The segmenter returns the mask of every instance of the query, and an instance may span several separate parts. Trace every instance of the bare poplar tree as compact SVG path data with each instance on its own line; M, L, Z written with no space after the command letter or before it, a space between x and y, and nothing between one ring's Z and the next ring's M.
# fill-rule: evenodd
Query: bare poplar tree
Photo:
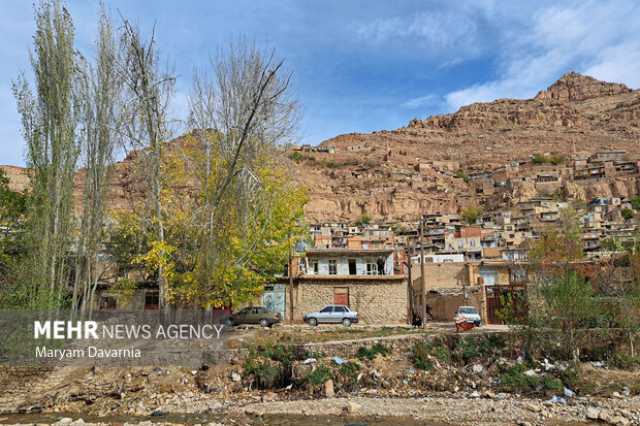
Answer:
M224 228L219 226L231 204L240 218L241 225L251 226L247 220L259 197L260 181L256 171L277 144L286 142L293 134L296 122L296 104L288 98L290 75L283 73L283 61L275 61L273 52L266 56L253 45L239 43L220 53L218 59L211 61L215 78L211 80L204 74L196 73L189 101L190 112L189 123L205 154L205 162L200 184L203 191L203 208L199 219L202 231L199 243L198 259L199 279L207 287L217 285L210 282L212 269L216 267L218 250L225 242Z
M162 190L163 186L161 166L163 142L168 141L171 136L168 108L175 84L175 77L161 70L154 32L148 40L144 40L138 28L125 21L124 32L121 43L125 50L125 54L122 69L122 76L129 98L126 104L124 121L127 136L132 147L140 150L144 164L142 166L146 183L149 206L149 226L153 228L161 248L165 241L162 199ZM158 271L159 304L162 311L166 306L167 281L161 265Z
M73 187L75 170L79 151L76 139L77 115L75 89L77 81L77 64L74 46L74 27L69 13L58 0L44 0L35 8L36 30L31 62L35 78L35 93L31 90L25 76L21 76L12 86L22 120L24 137L27 143L27 163L31 173L32 202L29 217L29 227L31 235L31 261L28 271L32 307L59 308L63 302L69 279L69 264L68 257L73 216Z
M97 57L95 67L89 63L84 63L80 97L82 128L81 137L83 152L85 179L82 216L76 251L76 265L72 304L74 311L79 308L83 315L90 314L99 277L97 257L102 241L106 191L108 180L109 168L113 161L114 146L118 137L121 124L121 81L117 67L119 53L111 21L103 9L99 21L99 34L96 46Z

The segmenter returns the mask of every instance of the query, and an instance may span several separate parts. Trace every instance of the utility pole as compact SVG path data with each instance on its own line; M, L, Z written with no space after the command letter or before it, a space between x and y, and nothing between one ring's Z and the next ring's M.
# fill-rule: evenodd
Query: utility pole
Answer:
M427 318L426 317L426 281L425 274L424 251L424 220L422 216L420 218L419 236L420 248L420 258L421 280L421 298L422 304L421 308L422 322L422 326L425 327Z

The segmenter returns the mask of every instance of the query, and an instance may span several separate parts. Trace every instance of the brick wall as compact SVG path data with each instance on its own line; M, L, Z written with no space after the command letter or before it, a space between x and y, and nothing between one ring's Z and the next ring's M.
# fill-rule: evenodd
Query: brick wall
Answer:
M367 324L383 324L406 323L408 306L407 297L407 287L406 280L388 280L378 279L369 281L365 280L353 281L346 280L342 281L326 281L320 279L310 282L302 281L294 287L294 321L302 321L305 313L317 311L329 304L334 304L335 289L347 289L349 296L349 308L358 312L359 322ZM289 314L289 293L287 289L287 314Z

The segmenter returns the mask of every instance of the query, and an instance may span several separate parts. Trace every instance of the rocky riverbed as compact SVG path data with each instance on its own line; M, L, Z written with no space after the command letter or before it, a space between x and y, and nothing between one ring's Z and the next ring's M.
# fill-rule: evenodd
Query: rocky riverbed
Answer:
M80 417L86 423L205 424L283 426L299 426L363 424L384 426L443 425L510 425L585 424L640 425L640 371L630 363L625 369L615 363L585 362L576 369L564 361L530 356L527 361L504 344L502 336L488 335L453 339L445 337L429 340L407 341L396 339L364 346L358 343L338 348L333 345L309 348L282 345L253 348L246 355L195 369L173 366L122 367L66 366L42 370L13 367L0 370L0 424L26 424L79 423Z

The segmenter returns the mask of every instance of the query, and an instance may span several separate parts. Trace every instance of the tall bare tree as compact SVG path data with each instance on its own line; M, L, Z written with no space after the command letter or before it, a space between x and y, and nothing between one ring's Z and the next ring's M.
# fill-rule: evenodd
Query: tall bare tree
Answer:
M113 161L113 153L121 125L122 85L117 65L120 58L112 23L106 12L101 10L99 22L99 34L96 44L97 57L95 66L85 60L80 94L81 118L83 127L81 135L85 177L83 200L83 211L76 251L76 265L72 304L74 311L79 308L83 315L90 314L95 292L99 277L97 256L102 242L106 192L109 168Z
M161 168L163 143L171 138L170 121L168 114L169 104L174 91L175 77L161 70L154 32L148 40L144 40L139 29L125 20L124 31L121 43L125 50L125 55L121 70L128 98L125 109L126 134L132 147L140 150L143 163L139 170L143 170L146 183L149 206L149 226L155 228L156 241L162 256L165 239L165 234L162 201L162 191L163 185ZM158 268L159 305L162 310L166 307L167 280L161 263Z
M234 212L241 226L251 226L249 219L252 209L259 208L260 181L257 171L273 153L273 149L279 144L287 142L293 136L297 117L296 103L289 99L288 91L290 76L283 71L283 61L275 61L273 53L265 55L252 44L240 43L231 46L225 51L220 52L217 59L211 61L213 78L208 78L206 73L196 73L189 101L190 112L189 125L199 142L205 158L203 169L199 174L202 191L203 206L198 219L202 230L199 240L200 249L197 261L198 279L207 287L216 286L211 281L212 271L221 260L218 255L226 243L224 224L230 211Z
M74 47L74 27L69 13L58 0L44 0L35 8L36 30L31 61L35 79L35 93L31 90L25 76L21 77L12 85L22 119L24 137L27 143L27 161L31 174L32 200L29 218L29 227L31 235L32 255L28 270L32 307L58 308L63 304L69 278L69 265L68 256L73 218L73 191L74 177L79 151L76 135L78 116L76 93L78 70L76 53Z

